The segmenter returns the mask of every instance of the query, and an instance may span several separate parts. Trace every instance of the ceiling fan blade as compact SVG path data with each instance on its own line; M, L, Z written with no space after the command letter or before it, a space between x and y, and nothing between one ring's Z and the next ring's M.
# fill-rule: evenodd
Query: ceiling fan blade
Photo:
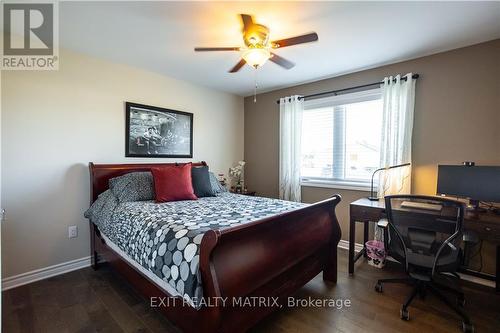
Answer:
M240 14L243 24L244 27L243 30L246 31L254 24L253 21L252 16L245 14Z
M229 69L229 73L233 73L237 72L245 65L246 61L243 59L241 59L230 71Z
M289 69L293 68L295 65L294 63L282 57L277 55L278 54L271 53L271 58L269 58L269 60L275 63L284 68Z
M238 47L197 47L193 50L197 52L206 51L240 51L240 48Z
M278 40L271 42L271 44L274 48L278 48L290 46L300 44L312 42L316 41L319 39L317 33L313 32L314 33L311 33L294 37Z

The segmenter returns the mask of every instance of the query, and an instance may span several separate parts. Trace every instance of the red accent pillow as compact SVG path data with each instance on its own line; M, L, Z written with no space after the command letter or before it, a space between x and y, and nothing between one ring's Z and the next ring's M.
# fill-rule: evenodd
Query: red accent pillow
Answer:
M153 174L156 202L164 202L186 200L194 200L198 199L194 193L191 176L191 170L192 166L190 162L186 164L177 166L169 166L155 167L151 168L152 176Z

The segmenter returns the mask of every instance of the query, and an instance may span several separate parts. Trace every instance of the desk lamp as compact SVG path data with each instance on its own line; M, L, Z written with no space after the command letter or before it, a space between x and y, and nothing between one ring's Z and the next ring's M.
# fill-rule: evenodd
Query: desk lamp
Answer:
M374 177L376 173L383 170L387 170L401 167L410 165L412 163L405 163L403 164L395 165L387 167L380 168L375 170L372 175L371 180L371 187L370 196L367 198L371 201L378 201L378 197L376 196L374 196Z

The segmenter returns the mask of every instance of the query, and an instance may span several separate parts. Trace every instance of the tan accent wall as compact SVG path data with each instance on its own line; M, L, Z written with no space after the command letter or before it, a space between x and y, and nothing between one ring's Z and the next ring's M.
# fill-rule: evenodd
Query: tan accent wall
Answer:
M279 108L275 101L281 97L297 94L304 95L376 82L386 76L411 72L420 74L416 90L414 128L412 144L413 154L413 192L421 194L435 194L437 163L447 163L456 164L465 161L474 161L478 164L500 165L500 39L489 42L381 67L257 95L257 102L253 103L253 97L245 97L245 159L247 163L245 176L248 187L263 196L278 197L279 117ZM355 199L366 196L366 192L306 187L302 187L303 201L311 202L320 200L339 192L344 198L337 212L341 225L344 239L348 239L348 204ZM492 250L491 246L486 245L489 254ZM492 268L487 265L486 270L491 272ZM361 238L357 236L357 241L362 242ZM300 66L299 59L296 66Z

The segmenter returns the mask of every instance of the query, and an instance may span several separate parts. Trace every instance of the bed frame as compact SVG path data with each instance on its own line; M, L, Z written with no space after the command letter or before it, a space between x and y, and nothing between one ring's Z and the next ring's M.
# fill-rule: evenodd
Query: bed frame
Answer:
M222 230L209 230L203 237L200 250L200 269L202 278L204 297L212 303L197 310L183 302L181 298L170 295L122 258L106 244L97 227L90 221L92 266L97 270L99 261L105 260L129 282L142 296L155 303L166 317L185 332L244 332L254 325L265 316L278 309L275 300L286 306L287 298L322 271L324 281L337 282L337 246L342 234L335 213L335 208L342 198L338 194L331 198L300 209ZM92 203L96 200L98 195L108 189L109 179L131 172L148 171L151 167L174 164L90 164L90 198ZM258 296L267 302L251 306L244 301L251 300L253 305ZM202 162L192 164L196 166L207 164ZM228 301L224 303L222 299L227 297Z

